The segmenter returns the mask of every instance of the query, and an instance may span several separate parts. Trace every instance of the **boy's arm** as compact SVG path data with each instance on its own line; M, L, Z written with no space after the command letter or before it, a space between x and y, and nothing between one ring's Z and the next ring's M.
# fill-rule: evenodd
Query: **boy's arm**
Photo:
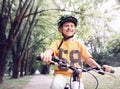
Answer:
M88 58L86 61L86 63L90 66L97 66L99 68L101 68L101 67L96 61L91 58ZM102 65L102 68L106 68L105 69L106 72L111 72L111 70L113 70L111 66L107 65Z
M85 62L90 66L97 66L98 68L102 68L101 67L96 61L91 58L87 58L87 60Z

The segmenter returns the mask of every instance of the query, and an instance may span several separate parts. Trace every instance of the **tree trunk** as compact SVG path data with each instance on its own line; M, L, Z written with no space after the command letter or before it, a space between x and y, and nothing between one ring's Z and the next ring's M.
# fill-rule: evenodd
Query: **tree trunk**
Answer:
M24 71L25 69L25 74L23 75L28 75L29 73L29 69L28 65L29 65L28 59L27 58L25 62L25 66Z
M18 52L16 55L15 47L12 47L12 54L13 58L12 56L13 62L12 74L11 78L18 78L19 68L19 59Z
M41 69L40 73L41 71L41 74L49 74L49 72L50 66L46 64L42 65Z
M6 62L5 58L6 60L7 48L5 43L4 42L3 44L1 40L0 42L0 85L3 81L4 71L5 65L5 60ZM2 43L2 44L1 45L1 43Z
M18 78L19 68L19 63L18 58L14 58L13 61L13 70L11 78Z
M7 48L7 42L5 32L6 27L7 23L7 19L4 15L3 17L0 13L0 85L3 81L4 71L6 58L7 52L8 51Z
M20 71L20 77L23 77L24 75L24 60L22 59L21 65L20 68L21 66Z

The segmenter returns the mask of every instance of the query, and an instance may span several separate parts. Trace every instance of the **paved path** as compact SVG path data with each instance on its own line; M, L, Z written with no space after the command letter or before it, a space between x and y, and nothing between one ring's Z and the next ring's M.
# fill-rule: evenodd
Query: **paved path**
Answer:
M49 89L52 79L52 77L45 75L35 75L30 81L23 89Z

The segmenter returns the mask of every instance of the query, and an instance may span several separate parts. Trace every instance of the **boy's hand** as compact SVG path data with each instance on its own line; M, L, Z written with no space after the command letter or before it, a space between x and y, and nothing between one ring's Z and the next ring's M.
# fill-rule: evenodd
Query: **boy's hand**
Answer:
M40 54L42 55L40 55L42 60L48 64L50 64L52 57L52 52L48 50L43 53Z
M112 67L112 66L107 65L103 65L102 67L105 71L106 72L111 72L113 70Z

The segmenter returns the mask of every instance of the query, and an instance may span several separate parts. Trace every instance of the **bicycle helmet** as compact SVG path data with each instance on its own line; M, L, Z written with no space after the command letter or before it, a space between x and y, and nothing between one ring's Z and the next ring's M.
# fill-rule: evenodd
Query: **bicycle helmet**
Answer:
M78 22L76 18L72 16L68 15L63 15L65 16L61 16L61 17L58 21L58 28L59 28L66 22L72 22L76 25L74 26L77 26L77 22Z
M69 15L63 15L65 16L61 16L61 17L58 21L58 27L59 29L62 25L63 26L64 23L67 22L73 22L75 25L76 27L77 25L78 20L74 17ZM63 42L63 40L67 40L73 37L75 35L73 34L72 36L66 37L62 32L63 38L60 43L58 47L59 50Z

